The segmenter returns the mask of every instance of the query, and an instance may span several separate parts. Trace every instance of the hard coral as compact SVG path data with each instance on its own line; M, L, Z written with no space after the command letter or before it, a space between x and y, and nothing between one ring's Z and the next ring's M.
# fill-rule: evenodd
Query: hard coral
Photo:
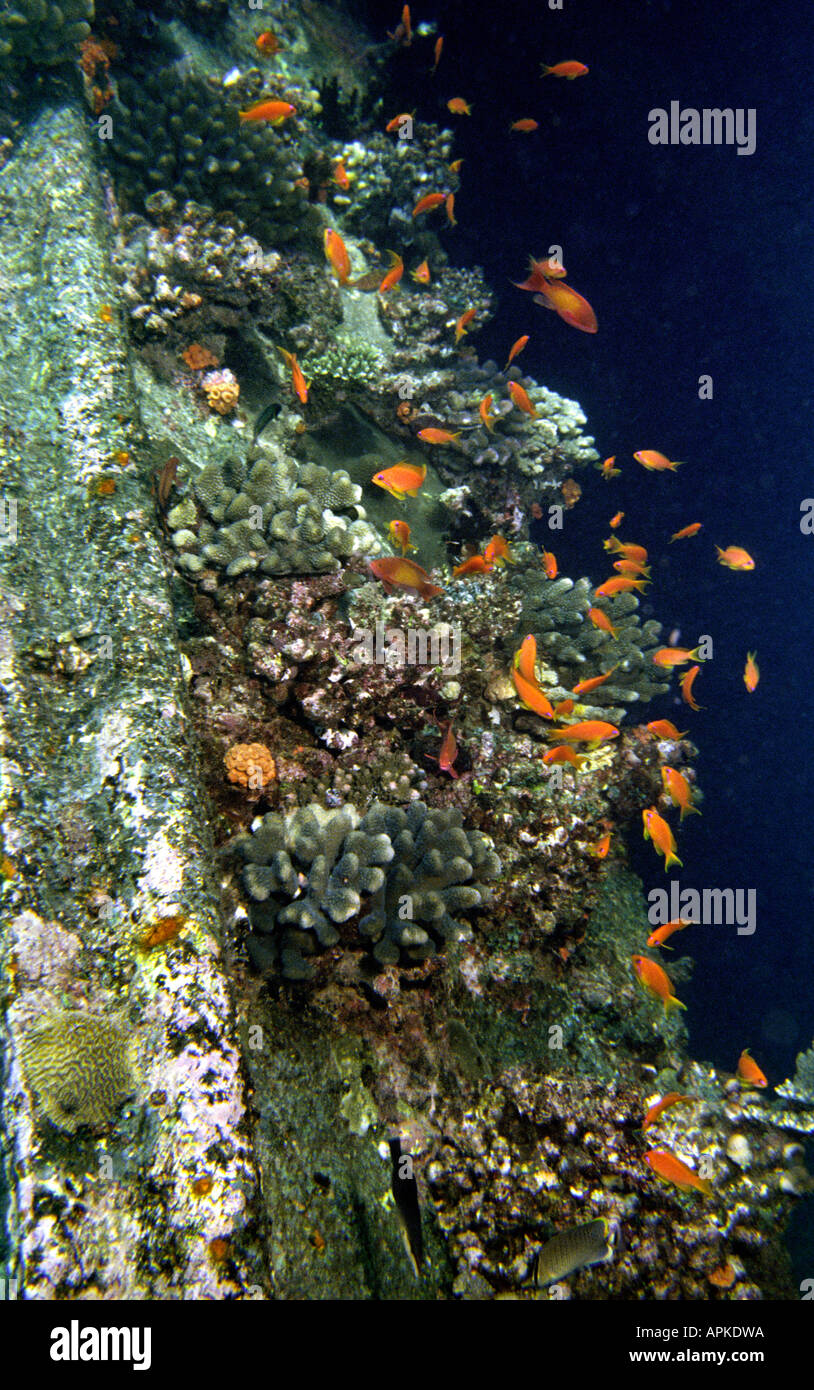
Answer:
M240 391L239 385L233 374L227 368L209 373L203 379L201 384L206 396L209 407L223 416L229 413L237 407Z
M206 368L214 368L218 366L218 360L216 356L198 343L194 342L187 347L181 355L188 367L193 370L202 370Z
M135 1079L128 1053L128 1040L122 1028L108 1019L88 1012L54 1010L34 1024L23 1038L21 1060L26 1083L37 1094L42 1111L58 1128L73 1132L83 1125L97 1127L111 1123L120 1105L134 1091Z
M249 744L237 744L228 750L224 758L228 780L233 783L254 790L261 790L276 778L276 766L274 760L267 747L259 742Z

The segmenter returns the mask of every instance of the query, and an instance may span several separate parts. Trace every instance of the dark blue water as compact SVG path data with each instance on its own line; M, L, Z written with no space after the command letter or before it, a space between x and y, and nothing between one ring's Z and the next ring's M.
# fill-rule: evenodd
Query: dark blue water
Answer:
M477 340L479 354L503 360L515 337L533 334L521 365L545 384L582 402L603 457L616 452L624 476L612 483L583 474L584 496L555 547L563 572L602 580L610 571L600 545L610 516L620 507L628 514L620 534L650 548L655 580L645 605L689 646L704 632L714 638L714 657L696 680L699 714L669 700L647 712L675 719L698 742L704 816L691 816L680 834L681 885L757 890L757 931L749 939L726 927L698 929L684 947L697 961L694 982L685 988L693 1054L732 1070L744 1045L758 1055L772 1082L792 1072L795 1053L814 1037L813 833L814 785L808 771L814 653L810 637L814 539L800 534L800 501L814 492L811 464L810 303L814 273L810 227L812 120L810 22L796 3L642 3L638 0L580 0L559 13L539 4L413 7L413 22L436 17L446 42L436 78L407 49L392 64L392 107L455 125L463 166L457 229L442 234L454 263L480 263L501 298L496 320ZM647 141L649 111L677 100L684 106L756 109L756 150L740 156L732 146L655 147ZM573 330L507 282L522 278L528 256L561 244L570 282L591 301L601 325L594 337ZM675 474L647 474L630 457L640 448L656 448L687 463ZM731 573L716 563L714 544L744 546L758 562L754 574ZM648 888L665 884L659 860L635 832L631 855ZM573 82L539 77L539 63L582 60L591 73ZM741 681L746 652L756 649L762 674L758 691L750 696ZM361 6L373 28L393 27L393 5ZM705 524L700 537L666 547L671 532L698 519ZM473 104L472 117L448 118L444 102L460 94ZM530 115L541 123L534 135L507 135L509 122ZM712 375L713 400L698 400L698 378Z

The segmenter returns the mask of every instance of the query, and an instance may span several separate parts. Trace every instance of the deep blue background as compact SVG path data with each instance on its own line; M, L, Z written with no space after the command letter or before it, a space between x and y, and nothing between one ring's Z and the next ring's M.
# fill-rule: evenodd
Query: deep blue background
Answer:
M615 452L624 476L608 484L595 473L581 475L585 493L554 547L563 572L602 580L611 572L601 546L610 515L621 507L628 516L619 534L649 547L655 579L644 606L691 646L702 632L714 637L714 657L695 682L699 714L672 699L646 713L671 717L697 741L704 816L689 818L679 835L682 886L758 889L757 932L747 939L724 927L688 931L680 946L697 961L693 982L684 986L693 1054L732 1071L742 1047L749 1045L774 1083L793 1072L795 1054L814 1037L813 815L811 586L814 579L814 540L800 534L800 500L814 494L811 439L811 293L812 25L798 3L566 0L562 14L541 3L412 5L413 23L435 18L446 40L437 76L427 76L433 39L418 39L390 63L392 112L416 109L418 117L453 125L463 165L457 228L441 234L455 264L479 263L501 298L495 322L475 339L480 356L502 360L521 332L533 335L519 365L553 389L581 401L603 457ZM739 157L734 147L653 147L647 142L648 112L675 99L687 106L757 108L757 152ZM601 326L594 337L573 330L508 283L523 276L529 252L540 253L560 243L570 282L592 302ZM632 861L648 888L666 883L660 862L636 832L631 838ZM745 546L758 562L754 573L731 573L716 563L714 544ZM650 447L687 462L676 474L646 474L630 455ZM400 3L353 5L378 36L398 21ZM540 76L539 64L582 60L591 73L573 82ZM741 681L747 649L757 649L762 681L752 696ZM666 546L671 532L697 519L705 524L699 538ZM462 95L473 105L472 117L448 117L445 102ZM541 124L533 135L508 134L510 121L531 115ZM714 400L698 401L698 377L713 375Z

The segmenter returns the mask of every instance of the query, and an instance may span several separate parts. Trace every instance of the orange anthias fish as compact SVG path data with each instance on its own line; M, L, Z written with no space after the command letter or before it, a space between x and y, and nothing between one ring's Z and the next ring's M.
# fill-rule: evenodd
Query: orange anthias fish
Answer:
M443 738L437 759L439 766L439 770L449 772L454 779L460 776L455 770L453 765L458 754L458 748L452 727L452 723L450 720ZM427 758L433 758L428 753Z
M394 586L417 591L423 598L428 599L444 592L440 586L433 584L428 574L414 562L404 557L382 557L368 563L370 570L383 584L388 594Z
M494 417L491 413L491 407L493 402L493 398L492 394L487 394L480 403L478 410L479 415L487 431L494 432Z
M610 831L593 844L587 847L590 853L599 858L606 858L609 851L612 838Z
M541 293L550 279L560 279L565 278L566 274L565 268L557 257L550 256L536 261L531 255L529 261L529 274L525 282L512 282L516 287L529 292Z
M686 1008L674 995L672 983L663 968L656 962L642 955L633 955L632 960L634 971L641 984L652 994L664 1003L665 1011L668 1015L671 1007Z
M693 710L698 711L702 708L695 702L692 690L693 685L700 669L699 665L695 665L684 674L680 682L680 688L683 701L689 705Z
M282 45L272 30L266 30L259 34L255 40L255 46L259 53L266 57L271 57L282 51Z
M718 553L718 562L731 570L738 571L752 571L755 567L755 562L746 550L737 546L732 546L722 549L716 545L716 549Z
M697 534L702 528L702 523L693 523L681 529L672 535L670 539L670 543L677 540L691 537Z
M670 669L699 659L699 648L690 650L677 647L665 647L657 650L653 655L653 662L661 668Z
M689 782L680 772L670 767L663 767L661 770L663 783L665 792L680 809L680 822L686 815L691 813L702 814L692 803L692 792Z
M558 702L554 708L554 714L557 719L562 719L574 712L575 705L575 701L571 699L565 699Z
M645 839L650 839L658 853L664 854L665 859L664 868L666 872L670 865L675 863L681 866L682 862L675 853L676 843L669 825L653 806L642 811Z
M662 471L666 470L673 471L683 464L676 461L671 461L663 454L654 450L641 450L634 453L633 457L649 471Z
M672 722L665 719L650 722L646 726L647 730L659 738L664 739L668 739L677 741L685 736L688 731L680 732Z
M538 412L529 397L525 389L518 382L510 381L508 384L508 390L514 405L534 419L538 419Z
M621 475L621 470L614 467L616 456L610 456L603 461L599 470L604 478L609 479L613 477Z
M558 575L558 563L554 554L544 549L541 558L543 568L547 578L550 580L556 579Z
M308 384L305 380L302 370L295 355L282 348L280 351L291 371L292 386L298 398L302 404L306 404L308 399Z
M621 559L613 563L613 568L623 575L638 577L643 577L649 580L651 571L649 566L643 565L640 562L628 559Z
M391 267L382 280L378 288L378 293L385 293L395 286L402 278L404 267L402 258L396 252L388 251L391 261Z
M577 61L570 60L557 63L551 67L542 63L541 68L542 75L552 75L570 80L585 75L589 72L588 67Z
M393 520L389 523L388 530L392 544L400 548L402 555L406 555L411 550L416 550L415 546L411 545L411 536L410 527L408 523L402 520Z
M647 550L642 546L631 543L621 543L616 536L612 536L602 543L604 549L621 555L626 558L646 563L648 556Z
M437 192L428 194L421 198L416 204L412 212L413 219L425 212L431 211L437 208L445 202L446 194Z
M351 269L349 256L344 242L341 236L331 228L326 228L324 232L324 249L326 258L332 267L340 285L347 285Z
M611 528L615 528L619 526L624 519L625 515L626 514L622 511L616 513L609 523Z
M597 629L607 632L612 638L617 639L617 629L613 627L609 618L602 610L593 607L588 610L588 618Z
M660 1100L649 1107L646 1111L642 1125L643 1131L651 1125L668 1109L677 1104L694 1104L696 1098L682 1095L676 1092L668 1092Z
M471 115L471 106L465 99L458 97L450 99L447 103L447 109L453 114L462 114Z
M426 258L418 267L411 272L411 277L416 282L425 285L429 284L431 279L430 269Z
M504 371L508 368L511 363L523 350L529 341L529 335L523 335L517 339L511 347Z
M433 52L434 58L431 70L432 75L436 72L443 48L444 40L444 36L439 36L436 40Z
M373 483L387 491L399 500L403 500L407 495L416 496L424 482L426 475L426 465L416 466L406 461L402 461L378 473L372 477Z
M578 769L586 759L583 755L578 755L573 748L567 745L562 745L548 750L543 754L542 761L547 765L568 763Z
M537 651L536 646L536 639L533 634L529 634L524 639L520 647L514 656L513 664L525 680L536 685L537 681L535 668Z
M714 1194L710 1181L702 1178L674 1154L666 1149L653 1149L644 1155L645 1160L658 1177L676 1186L683 1191L696 1190L709 1198Z
M455 193L448 193L445 199L445 209L449 224L454 227L458 224L454 214L455 204Z
M406 47L410 47L412 40L411 17L409 5L405 4L402 10L400 23L392 33L388 31L387 37Z
M461 337L468 331L468 326L474 318L476 313L476 308L470 308L461 315L457 321L455 327L455 342L459 342Z
M350 188L351 182L346 170L342 161L339 161L334 168L332 176L334 182L341 188L346 191Z
M412 121L415 113L400 113L394 117L385 125L385 133L398 133L404 123Z
M574 724L550 733L548 737L554 739L594 743L600 742L618 737L620 732L616 726L604 721L587 721Z
M637 579L627 576L620 575L609 579L595 589L595 596L609 598L621 593L629 592L634 589L640 592L644 592L648 580L641 578Z
M572 689L575 695L582 695L590 692L598 688L607 681L617 668L615 665L606 672L596 677L584 680L575 685Z
M666 941L676 932L693 924L689 920L675 919L655 929L649 936L647 940L648 948L661 947L665 949L673 949L666 946Z
M495 567L482 555L476 555L470 557L457 566L453 568L453 577L458 578L478 573L489 573Z
M756 652L749 652L747 656L743 677L744 682L748 691L753 693L759 681L760 676L759 669L756 662Z
M484 557L489 564L503 565L504 563L515 564L508 542L500 535L496 533L490 540L484 549Z
M515 131L523 133L530 133L536 131L539 127L539 123L532 118L523 118L513 122L510 126L510 131Z
M513 664L511 673L517 694L522 704L531 711L544 718L549 719L553 718L554 712L552 705L537 683L527 678L516 663ZM515 663L517 662L518 653L515 658Z
M417 432L417 437L428 444L440 446L456 443L460 438L460 431L454 433L442 428L432 427L427 427Z
M279 125L296 114L296 107L291 103L281 100L269 100L257 104L245 111L239 112L239 119L245 122L252 121L267 121L274 125Z
M562 280L546 281L534 298L534 302L554 310L563 321L580 330L589 333L595 333L599 330L597 320L590 303Z
M751 1056L748 1049L744 1049L737 1064L737 1077L744 1083L751 1086L762 1088L766 1087L768 1083L766 1076Z

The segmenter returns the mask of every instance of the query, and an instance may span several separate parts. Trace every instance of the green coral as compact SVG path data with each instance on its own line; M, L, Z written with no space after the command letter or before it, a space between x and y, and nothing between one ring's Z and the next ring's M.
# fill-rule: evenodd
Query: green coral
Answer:
M786 1081L776 1088L777 1094L807 1106L814 1106L814 1043L811 1048L798 1054L796 1061L796 1068L794 1077Z
M35 1023L22 1038L21 1061L26 1084L37 1095L42 1112L60 1129L74 1133L82 1124L97 1128L112 1123L118 1109L135 1088L135 1078L129 1054L128 1038L122 1028L108 1019L88 1012L54 1010Z
M59 5L46 0L0 0L0 59L11 63L50 67L70 60L76 56L78 45L91 33L90 24L94 16L94 0L62 0Z
M329 347L322 352L305 358L301 365L307 379L330 382L338 384L372 386L377 383L386 365L385 356L375 345L346 333L338 332Z

